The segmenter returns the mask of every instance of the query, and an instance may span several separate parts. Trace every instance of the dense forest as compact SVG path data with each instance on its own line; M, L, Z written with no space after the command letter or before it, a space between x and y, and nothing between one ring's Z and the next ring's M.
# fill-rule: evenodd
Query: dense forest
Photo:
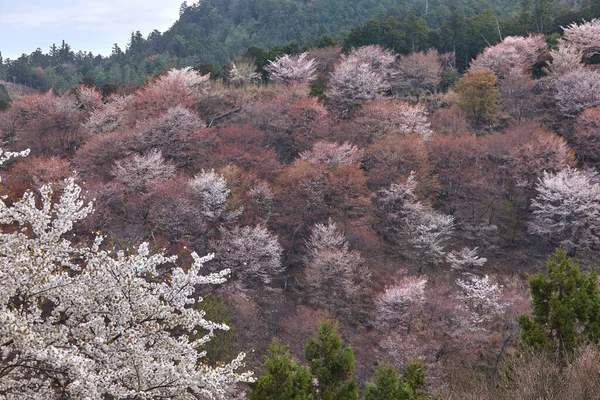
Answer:
M132 32L125 50L115 44L110 55L105 57L85 51L74 51L68 43L52 44L46 53L40 48L15 60L0 60L0 80L26 85L41 91L52 89L59 92L75 86L87 78L100 87L106 84L109 91L114 84L140 84L150 77L174 67L196 66L213 73L213 77L223 77L222 68L226 70L230 61L245 54L256 60L259 69L278 56L340 44L345 50L368 44L381 44L403 54L435 47L440 53L455 51L457 68L462 72L473 58L486 47L498 43L505 36L538 33L551 35L562 33L561 26L600 17L600 5L598 1L571 2L540 0L469 1L465 0L442 2L435 0L418 0L407 2L384 0L363 0L287 1L275 0L241 1L207 0L188 6L184 1L180 10L180 18L164 34L156 30L144 37L139 31Z
M31 72L0 85L0 176L0 397L43 399L367 399L600 399L600 298L597 275L600 246L600 19L595 18L599 3L560 5L542 2L522 3L514 16L495 3L493 11L457 4L444 19L424 18L442 8L438 3L391 4L355 1L367 17L359 21L344 7L351 27L327 25L325 15L343 3L323 0L309 3L275 2L270 9L294 16L305 36L288 36L282 24L268 34L248 22L268 18L258 2L206 2L181 9L181 18L170 31L142 41L145 51L132 45L108 58L74 55L67 45L3 64L5 73ZM204 48L194 39L227 35L227 23L202 24L205 34L186 36L208 11L233 22L246 42L221 60L195 58ZM89 72L110 66L121 79L99 79ZM187 45L175 53L168 40L176 31ZM47 79L45 86L19 81L31 76Z

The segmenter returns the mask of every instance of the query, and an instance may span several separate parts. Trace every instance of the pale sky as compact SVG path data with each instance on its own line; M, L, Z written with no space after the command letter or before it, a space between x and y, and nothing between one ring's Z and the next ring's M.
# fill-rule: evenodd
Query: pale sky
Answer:
M115 42L124 50L132 31L140 31L145 38L154 29L164 32L177 20L182 0L0 0L0 51L4 59L8 58L17 59L23 52L28 54L40 47L44 53L48 52L50 46L54 43L58 46L64 39L75 52L81 50L92 51L94 55L101 54L105 56L110 54L111 48ZM188 4L194 3L188 0Z

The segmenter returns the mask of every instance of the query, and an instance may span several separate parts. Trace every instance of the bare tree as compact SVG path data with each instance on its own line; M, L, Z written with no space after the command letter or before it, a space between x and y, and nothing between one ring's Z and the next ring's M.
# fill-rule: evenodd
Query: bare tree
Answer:
M391 81L393 87L417 96L417 102L419 102L421 95L427 93L433 93L440 82L441 78L442 67L439 60L439 55L436 49L430 49L429 51L414 53L401 57L396 64Z
M143 149L152 148L156 148L161 150L164 156L181 164L188 162L189 152L194 142L194 135L204 126L204 122L200 119L196 113L180 105L169 109L160 117L139 123L136 127L135 132L139 147Z

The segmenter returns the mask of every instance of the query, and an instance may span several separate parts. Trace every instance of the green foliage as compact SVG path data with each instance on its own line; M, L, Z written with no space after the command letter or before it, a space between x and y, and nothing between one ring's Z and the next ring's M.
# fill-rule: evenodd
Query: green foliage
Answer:
M309 95L318 98L322 102L326 100L327 80L325 74L319 73L316 79L310 83L310 90Z
M383 365L377 370L373 379L366 385L364 395L364 400L410 400L410 393L406 387L401 384L400 376L394 367L392 366Z
M103 94L104 97L107 97L112 94L117 92L119 87L117 83L108 82L103 85L102 84L101 90Z
M557 249L554 255L548 257L545 274L539 273L530 277L529 281L532 299L533 312L531 317L523 315L518 319L522 330L522 341L524 345L529 346L535 349L557 352L560 361L564 362L576 347L584 342L592 342L597 343L600 338L600 297L598 293L598 280L595 272L583 273L575 261L567 256L565 251Z
M380 366L372 380L365 386L364 400L418 400L427 398L422 391L425 385L425 376L422 364L418 362L411 361L406 367L402 376L398 372L393 366L385 365Z
M448 68L443 70L441 74L440 89L444 92L453 87L461 79L461 75L456 69L452 68Z
M397 52L403 54L407 54L410 50L407 48L405 38L400 22L397 18L393 16L384 21L369 20L362 26L351 29L350 33L344 42L343 51L347 52L352 48L356 48L367 45L376 44L380 44Z
M304 400L311 399L311 376L309 371L299 364L293 361L288 346L281 345L277 339L274 339L268 350L268 355L265 359L265 371L251 386L250 400Z
M192 68L201 75L205 75L209 74L211 80L217 80L223 78L223 71L218 65L214 65L209 63L201 63Z
M338 45L337 41L335 39L332 35L327 33L322 35L318 38L316 43L316 47L319 48L333 47Z
M4 85L0 84L0 111L3 110L7 109L10 105L11 101L10 97L6 88Z
M425 51L429 46L428 40L429 30L426 21L412 13L410 13L401 25L405 40L404 49L412 52Z
M203 301L196 305L205 312L205 319L219 323L223 323L229 326L229 331L218 331L212 339L201 348L207 353L204 359L209 365L217 365L225 360L229 360L233 356L237 354L234 348L235 332L235 328L231 321L231 315L229 310L225 304L218 298L212 295L203 296ZM203 336L209 332L202 329L199 329L196 335L192 336L192 338Z
M350 346L343 347L342 339L337 332L337 324L332 321L327 321L319 326L319 331L316 337L308 339L305 349L305 356L308 362L311 373L317 379L318 383L315 393L315 398L321 400L353 400L358 398L358 387L353 378L355 363L354 353Z
M426 398L422 394L422 390L425 386L425 374L423 366L421 362L414 361L410 361L405 368L402 378L402 382L405 386L409 388L412 393L411 399L417 399Z
M485 69L467 72L459 82L454 86L459 98L458 103L459 107L466 112L471 119L477 122L484 122L491 119L495 110L498 108L497 102L500 98L500 93L496 86L496 76L491 70Z
M77 84L83 76L90 76L99 87L108 82L119 84L144 82L148 76L154 76L176 66L199 65L221 67L244 53L257 61L257 69L262 69L268 61L284 54L295 54L305 50L309 44L319 47L333 46L341 38L346 37L343 43L344 50L370 44L379 44L403 54L435 47L440 53L455 52L456 58L455 69L465 72L470 61L487 46L501 41L500 36L525 35L530 32L561 33L561 27L574 22L600 17L600 0L592 0L588 7L572 8L547 0L520 0L482 1L458 0L447 2L420 0L409 2L399 2L391 0L352 0L350 6L347 0L308 1L242 0L235 1L207 0L182 8L179 20L166 32L153 31L145 38L138 32L132 33L125 51L115 44L111 53L103 57L84 51L73 52L68 43L62 42L61 46L52 45L46 54L39 48L30 54L0 64L0 77L43 91L51 88L59 92ZM219 77L217 70L210 67L212 80Z

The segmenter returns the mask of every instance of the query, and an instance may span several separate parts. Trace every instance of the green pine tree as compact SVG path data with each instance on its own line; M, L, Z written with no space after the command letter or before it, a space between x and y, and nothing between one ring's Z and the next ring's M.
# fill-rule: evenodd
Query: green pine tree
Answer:
M308 339L305 349L305 355L308 362L311 373L316 378L318 383L315 388L315 399L322 400L354 400L358 399L358 388L356 383L353 378L355 366L355 360L352 348L349 346L343 347L342 339L337 332L337 324L332 321L327 321L320 325L317 337Z
M385 365L380 366L372 380L366 386L364 396L364 400L415 400L426 399L422 392L425 385L425 376L421 362L410 362L405 369L404 374L401 376L393 366Z
M423 394L423 390L425 386L425 374L423 366L421 362L414 361L410 361L405 368L403 375L402 374L401 384L410 391L412 397L409 398L412 400L417 400L426 399L427 397Z
M299 364L292 361L288 346L281 345L277 339L274 339L268 350L269 354L265 360L265 372L251 386L252 390L250 396L250 400L305 400L312 399L310 394L311 390L311 377L309 371Z
M557 352L560 364L566 363L568 357L577 346L585 342L592 342L597 343L600 338L600 297L598 293L598 280L595 272L583 273L575 261L567 256L565 251L557 249L555 253L547 259L547 273L539 273L530 277L529 281L532 298L533 311L531 317L523 315L518 319L522 330L522 340L524 344L535 349Z
M402 384L397 370L392 366L383 365L377 370L373 379L366 385L364 395L364 400L410 400L410 393L406 387Z

